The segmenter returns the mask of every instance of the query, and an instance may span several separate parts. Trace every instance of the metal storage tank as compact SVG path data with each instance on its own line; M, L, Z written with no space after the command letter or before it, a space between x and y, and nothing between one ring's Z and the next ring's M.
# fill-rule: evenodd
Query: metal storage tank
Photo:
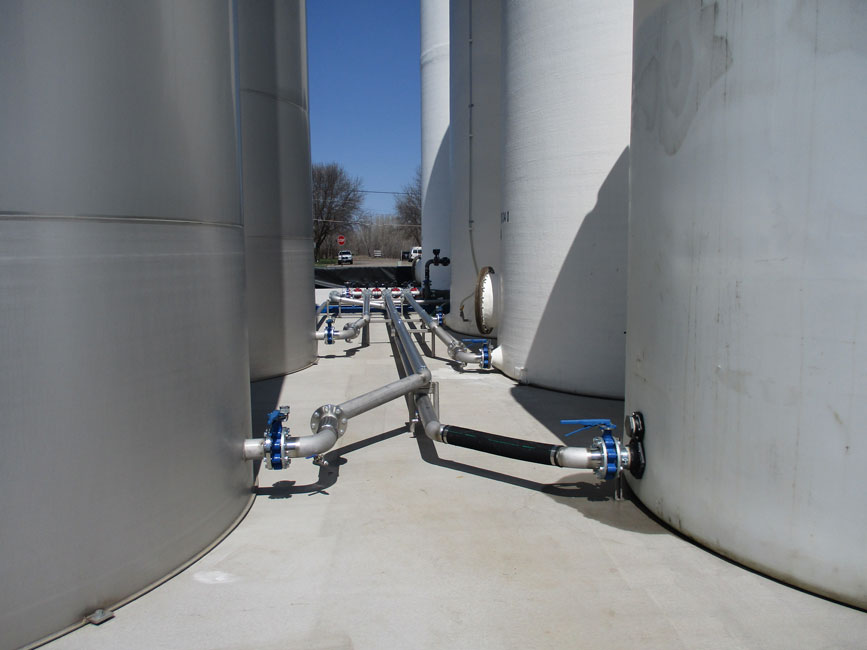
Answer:
M440 249L442 256L449 256L450 238L449 232L451 204L449 170L449 0L420 0L420 23L421 135L422 213L422 240L423 258L416 268L416 280L424 277L424 263L433 256L432 249ZM448 267L431 265L430 270L432 289L444 289L449 287L450 271Z
M795 585L862 607L867 607L867 482L867 441L859 418L867 397L867 265L863 183L867 175L867 6L854 2L771 3L733 0L713 2L638 2L636 9L629 252L627 409L645 413L647 470L642 480L629 480L642 502L677 529L729 557Z
M20 0L0 4L0 350L0 406L4 452L0 458L0 622L3 648L19 647L75 623L98 608L110 607L167 575L207 547L236 521L251 499L249 466L239 460L242 441L250 430L248 361L244 315L244 245L235 122L238 113L233 79L232 14L230 3L126 2L35 2Z
M627 0L552 0L541 4L514 0L503 4L502 241L502 304L499 335L492 362L506 374L523 382L558 390L601 396L623 396L624 385L626 282L625 256L628 201L628 162L632 21L632 3Z
M285 374L309 366L316 358L316 348L312 316L314 301L311 168L308 105L306 29L306 9L304 0L271 0L262 2L242 2L238 4L243 173L244 227L246 236L247 296L251 374L253 380Z
M451 241L451 311L446 317L446 325L457 332L475 335L480 334L475 315L475 289L480 270L487 266L497 271L500 267L500 37L501 14L499 1L452 0L450 8L450 61Z

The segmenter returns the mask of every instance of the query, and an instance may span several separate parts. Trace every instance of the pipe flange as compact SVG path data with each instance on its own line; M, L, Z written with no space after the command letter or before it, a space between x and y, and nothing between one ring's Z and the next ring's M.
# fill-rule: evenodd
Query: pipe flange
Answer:
M335 418L337 425L337 431L338 437L342 437L345 433L348 425L348 419L343 412L338 406L331 404L327 404L320 407L312 414L311 419L310 426L313 433L318 432L320 423L327 415Z
M595 437L592 442L591 451L600 453L602 457L602 461L599 467L595 471L596 476L603 479L610 479L615 477L620 473L622 465L622 459L620 451L620 444L611 434L606 431L601 437Z
M280 434L276 438L267 439L263 445L265 452L264 458L267 469L277 470L286 469L291 462L291 458L289 446L289 427L284 427Z

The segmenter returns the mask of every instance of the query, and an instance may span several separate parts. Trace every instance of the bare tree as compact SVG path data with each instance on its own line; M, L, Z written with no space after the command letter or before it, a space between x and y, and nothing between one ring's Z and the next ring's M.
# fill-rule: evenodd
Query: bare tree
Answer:
M350 177L344 168L337 163L315 163L313 167L313 210L315 258L319 259L323 251L336 250L333 248L337 234L349 234L355 229L356 223L361 216L361 208L363 200L361 179Z
M414 227L406 225L400 222L399 218L393 215L367 215L358 222L358 229L355 236L359 249L368 255L372 255L375 250L381 251L382 255L387 258L399 258L401 251L408 250L415 245L413 231Z
M406 229L415 245L421 245L421 218L422 196L422 185L421 168L417 167L414 180L410 183L404 186L402 194L396 195L395 200L395 210L397 214L397 221L406 226L415 226Z

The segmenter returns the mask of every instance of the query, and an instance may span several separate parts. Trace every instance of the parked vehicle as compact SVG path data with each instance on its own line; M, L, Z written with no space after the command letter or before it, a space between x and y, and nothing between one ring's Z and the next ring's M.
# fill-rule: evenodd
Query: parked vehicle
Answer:
M410 262L414 262L417 260L421 260L422 254L422 247L412 247L410 254Z
M351 251L347 250L339 251L337 261L339 266L343 264L347 263L351 265L353 264L353 256Z

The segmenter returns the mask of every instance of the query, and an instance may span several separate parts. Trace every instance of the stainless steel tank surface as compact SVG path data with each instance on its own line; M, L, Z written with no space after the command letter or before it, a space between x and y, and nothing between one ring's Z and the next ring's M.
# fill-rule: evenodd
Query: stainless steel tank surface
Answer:
M237 103L233 77L232 12L230 3L125 2L107 3L84 0L75 3L9 1L0 5L0 241L0 406L4 452L0 460L0 621L3 647L19 647L80 621L88 613L121 600L167 575L212 543L234 522L250 500L251 469L239 460L242 441L250 431L248 362L244 304L244 254L236 129Z
M285 374L308 366L315 360L316 352L312 315L314 300L310 137L308 106L306 16L305 2L299 0L271 0L238 3L239 45L239 67L243 169L244 226L246 246L247 305L251 374L253 380Z

